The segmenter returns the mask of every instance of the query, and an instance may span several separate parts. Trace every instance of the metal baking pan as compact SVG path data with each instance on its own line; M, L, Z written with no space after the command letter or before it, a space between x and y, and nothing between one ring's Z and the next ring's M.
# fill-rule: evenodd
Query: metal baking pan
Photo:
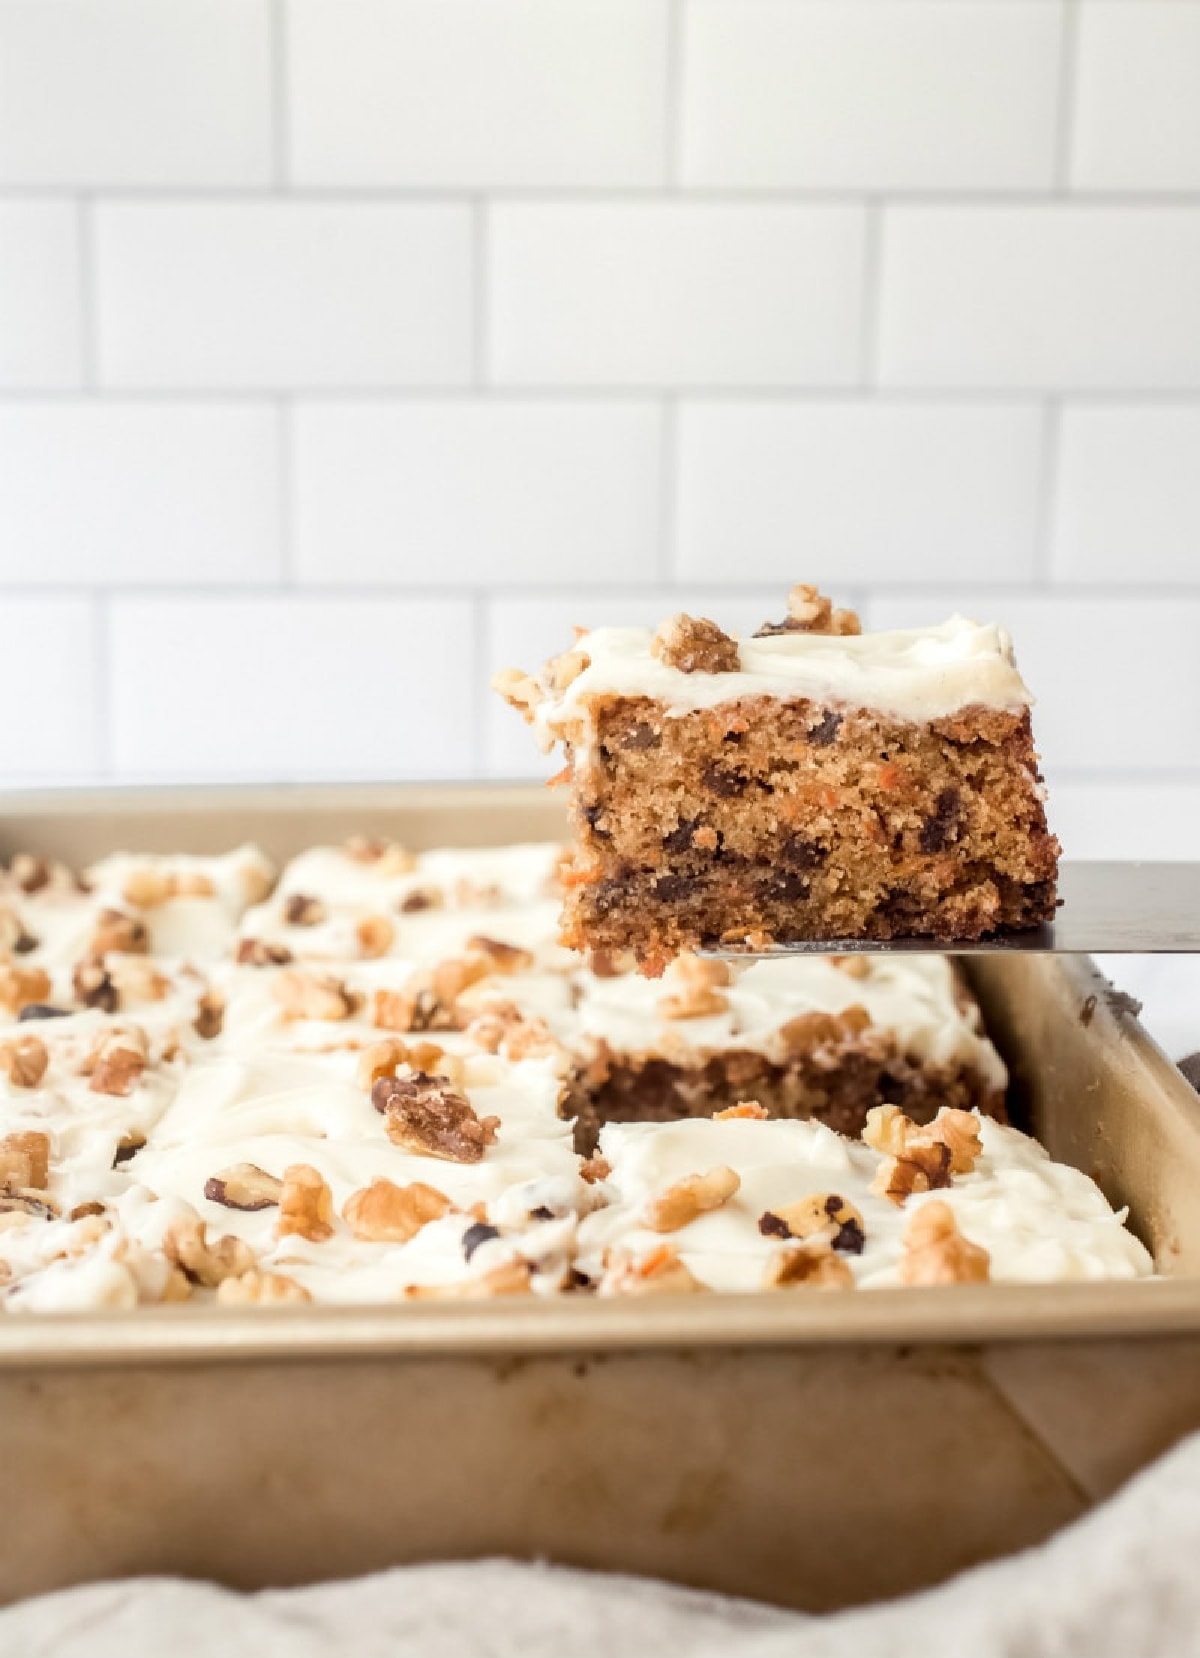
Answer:
M902 1593L1038 1540L1083 1511L1200 1421L1200 1100L1086 960L1024 954L979 958L970 968L995 1037L1014 1074L1014 1109L1057 1156L1091 1172L1153 1250L1164 1278L1132 1284L877 1291L843 1298L812 1295L288 1309L271 1314L167 1308L136 1313L0 1319L0 1457L15 1501L0 1561L0 1599L106 1576L158 1572L201 1575L242 1587L297 1583L419 1560L504 1554L635 1572L817 1610ZM539 789L502 786L368 787L50 793L0 798L0 853L28 847L83 863L113 848L213 851L252 836L277 857L351 832L388 833L413 845L492 843L561 833L561 809Z

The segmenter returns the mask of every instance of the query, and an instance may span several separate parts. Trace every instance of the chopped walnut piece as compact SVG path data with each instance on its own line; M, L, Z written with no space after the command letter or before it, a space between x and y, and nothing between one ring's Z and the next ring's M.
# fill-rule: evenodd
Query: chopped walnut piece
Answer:
M26 1218L49 1220L58 1218L60 1213L59 1205L43 1190L20 1188L0 1191L0 1218L13 1225L22 1224ZM6 1221L9 1216L15 1217L11 1222Z
M162 905L172 894L172 884L168 873L160 868L147 866L131 871L124 883L122 894L125 901L138 908L147 909Z
M677 1248L671 1244L662 1244L640 1257L619 1249L612 1249L606 1253L600 1291L604 1294L631 1295L651 1295L701 1292L707 1288L690 1271L680 1257Z
M486 956L494 972L504 975L524 972L534 966L534 955L529 951L501 940L477 934L468 939L467 951Z
M119 1005L124 1006L131 1002L155 1002L164 1000L171 989L170 980L147 959L140 956L118 956L107 967L108 974L118 993Z
M931 1127L933 1135L944 1142L950 1151L950 1174L957 1175L971 1172L982 1151L979 1117L975 1112L953 1108L942 1108Z
M36 1035L19 1036L0 1044L0 1071L5 1072L12 1087L28 1089L37 1087L44 1077L49 1065L49 1054L44 1042Z
M147 1068L149 1053L148 1038L139 1026L130 1025L104 1035L85 1062L91 1091L112 1096L124 1097L129 1095Z
M395 1075L396 1069L407 1061L408 1051L406 1044L396 1039L388 1039L370 1045L360 1053L356 1068L355 1081L358 1086L370 1090L379 1078Z
M581 1163L579 1171L582 1180L588 1184L598 1184L608 1179L612 1172L612 1167L608 1160L598 1154L594 1154Z
M873 1108L868 1112L862 1138L868 1146L894 1158L912 1158L920 1148L942 1145L949 1154L948 1172L952 1175L970 1173L981 1153L980 1120L976 1113L953 1108L942 1108L933 1122L926 1125L918 1125L892 1104ZM949 1182L939 1180L936 1184L943 1185ZM926 1189L918 1185L912 1190Z
M363 918L356 924L355 932L360 954L367 959L377 959L386 955L391 947L395 934L392 922L382 915L372 915Z
M397 909L404 914L417 913L443 907L444 896L440 888L432 886L415 887L398 902Z
M286 965L293 960L292 952L286 946L253 938L242 938L237 944L235 959L238 964L258 967Z
M284 1170L276 1228L277 1236L298 1235L312 1242L324 1242L334 1233L332 1192L318 1171L307 1164L292 1164Z
M561 695L591 664L591 659L585 651L576 649L561 653L548 661L544 670L544 679L550 689Z
M295 1280L281 1273L252 1269L235 1276L227 1277L218 1286L216 1299L219 1304L227 1306L253 1305L260 1306L312 1302L311 1293Z
M796 632L844 636L861 634L861 620L854 611L845 609L834 610L831 600L820 593L816 587L808 584L798 584L790 590L787 600L788 617L780 624L766 623L755 633L758 638Z
M738 1191L741 1183L737 1172L726 1166L718 1166L704 1173L686 1177L676 1182L654 1198L647 1204L641 1216L642 1224L658 1232L676 1231L689 1224L700 1215L720 1207Z
M209 875L200 871L190 870L182 870L171 875L171 896L176 897L213 897L217 894L214 883Z
M450 1199L438 1189L422 1182L400 1186L383 1177L351 1194L343 1207L342 1214L355 1236L366 1241L407 1242L427 1224L445 1215L452 1207Z
M914 1211L907 1225L903 1240L905 1253L899 1264L898 1275L903 1284L914 1286L987 1281L990 1275L990 1258L987 1250L971 1242L959 1231L953 1211L946 1202L933 1200L922 1204Z
M808 1056L857 1044L871 1025L870 1015L862 1005L857 1003L835 1013L813 1010L797 1016L782 1026L778 1033L778 1040L786 1054Z
M355 862L373 867L374 871L382 877L390 877L410 873L416 866L416 857L400 844L380 837L353 836L344 843L345 854Z
M43 889L51 883L53 871L52 866L47 859L27 853L17 853L12 857L9 869L9 873L21 890L31 895Z
M731 983L731 974L728 964L722 961L703 959L689 953L683 953L668 967L663 981L671 987L669 993L659 998L657 1004L658 1012L667 1019L679 1020L716 1015L728 1010L729 1000L720 990Z
M487 1147L494 1143L501 1120L493 1115L480 1119L467 1098L442 1079L420 1072L407 1077L382 1077L374 1084L371 1097L376 1109L385 1115L388 1138L402 1149L451 1161L471 1164L481 1160Z
M0 1184L7 1190L26 1190L45 1191L48 1187L50 1143L47 1135L37 1131L13 1132L0 1139Z
M245 1211L257 1211L279 1204L283 1189L283 1182L254 1164L242 1162L220 1171L205 1182L204 1193L206 1198L225 1207Z
M228 1279L250 1271L254 1265L253 1252L245 1242L232 1235L226 1235L209 1242L206 1224L193 1210L171 1222L163 1238L163 1250L167 1260L181 1269L191 1281L207 1288L215 1288Z
M350 1017L354 1010L354 1004L344 985L332 976L317 976L295 969L288 969L278 975L271 986L272 997L282 1007L285 1018L295 1020L339 1021Z
M520 713L527 723L531 723L537 708L544 699L545 694L541 686L528 674L515 668L501 670L495 673L491 680L491 688Z
M218 991L210 988L202 994L197 1003L197 1010L193 1025L194 1032L203 1040L211 1040L221 1034L226 1005L224 996Z
M120 995L112 974L103 962L90 958L86 958L75 965L72 976L73 993L81 1006L100 1010L107 1013L116 1012L120 1005Z
M744 1101L713 1113L713 1121L746 1120L768 1120L769 1112L757 1101Z
M289 896L285 901L283 907L283 918L286 924L299 927L309 927L318 925L326 919L326 907L318 897L297 893Z
M886 1158L880 1165L870 1185L871 1192L901 1206L909 1195L949 1186L951 1182L950 1166L951 1154L948 1146L939 1141L919 1142L911 1140L903 1156Z
M0 1009L16 1017L25 1006L47 1002L52 987L49 975L40 968L24 968L0 962Z
M839 1195L831 1193L816 1193L791 1204L765 1212L759 1219L759 1229L764 1235L805 1240L820 1238L828 1242L831 1248L841 1253L861 1254L864 1246L865 1234L862 1214L855 1206Z
M413 1022L416 1010L416 996L406 991L398 990L379 989L374 992L372 1022L379 1029L409 1032L414 1028Z
M861 954L832 956L828 958L830 965L856 981L863 981L871 976L872 969L869 956Z
M651 646L652 654L666 665L686 673L719 673L740 671L740 660L737 642L712 621L680 613L664 621L655 633Z
M101 910L97 919L96 928L89 945L89 954L96 957L102 957L110 951L129 954L146 954L149 948L149 934L144 922L115 908L106 908Z
M636 959L632 953L608 947L592 949L588 957L588 966L596 978L606 979L620 977L632 973L636 968Z
M768 1259L762 1283L764 1289L790 1288L802 1285L819 1289L849 1289L854 1287L853 1275L845 1261L833 1253L828 1242L823 1239L792 1245L773 1251Z
M480 1275L441 1284L407 1286L405 1293L406 1299L470 1299L528 1293L531 1288L532 1269L527 1261L515 1260L503 1263Z

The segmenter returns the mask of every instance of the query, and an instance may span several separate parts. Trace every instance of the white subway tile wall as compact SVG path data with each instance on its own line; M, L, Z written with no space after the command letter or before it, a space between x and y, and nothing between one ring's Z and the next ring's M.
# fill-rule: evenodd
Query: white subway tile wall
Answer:
M0 0L0 692L37 717L4 722L0 785L217 778L544 776L551 767L486 683L495 667L536 664L568 641L571 628L695 609L740 628L779 614L790 582L816 578L878 625L906 625L960 608L1007 622L1034 690L1054 815L1073 856L1200 856L1200 0L536 0Z

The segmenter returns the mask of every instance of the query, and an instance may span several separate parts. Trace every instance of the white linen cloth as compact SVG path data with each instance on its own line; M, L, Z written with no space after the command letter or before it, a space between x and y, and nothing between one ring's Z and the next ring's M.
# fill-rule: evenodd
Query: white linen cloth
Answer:
M822 1617L790 1613L639 1580L500 1560L404 1567L355 1581L243 1596L210 1585L145 1579L80 1588L28 1601L0 1613L0 1653L26 1658L495 1658L906 1658L1200 1658L1200 1436L1171 1452L1111 1500L1038 1549L969 1572L941 1587L904 1600Z

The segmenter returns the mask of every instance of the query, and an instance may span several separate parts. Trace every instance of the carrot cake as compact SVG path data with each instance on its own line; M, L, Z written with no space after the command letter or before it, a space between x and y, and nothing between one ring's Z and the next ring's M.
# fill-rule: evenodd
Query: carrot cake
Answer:
M786 619L737 639L710 621L678 614L658 627L586 630L535 679L514 669L496 677L496 688L530 721L543 748L563 745L576 840L563 911L562 942L579 950L630 950L652 976L683 950L759 949L802 940L972 939L1047 922L1055 910L1058 843L1049 831L1030 720L1030 699L1004 629L956 617L929 629L862 634L854 613L838 611L811 586L792 589Z

